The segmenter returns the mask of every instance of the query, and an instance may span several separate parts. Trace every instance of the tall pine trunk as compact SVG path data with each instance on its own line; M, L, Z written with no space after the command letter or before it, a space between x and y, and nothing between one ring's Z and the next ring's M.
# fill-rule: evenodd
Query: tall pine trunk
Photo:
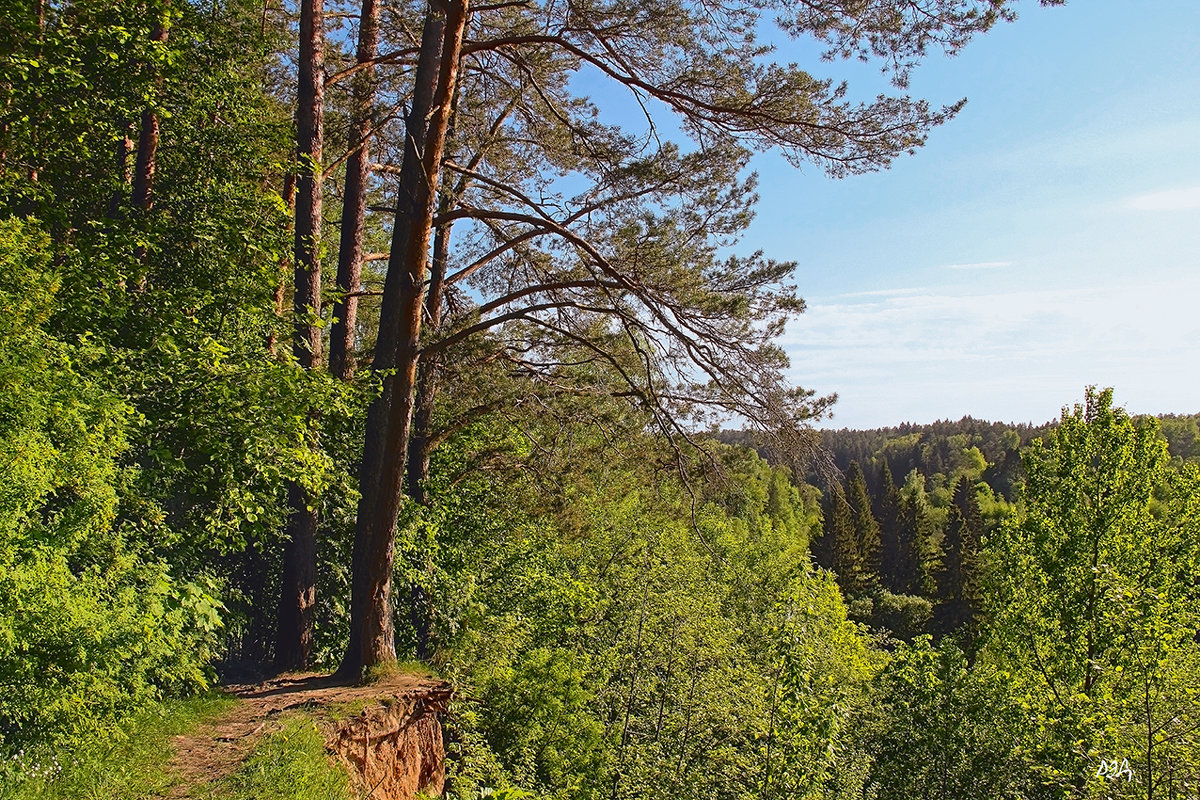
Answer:
M432 7L427 11L410 110L406 118L406 136L387 279L385 283L375 364L378 370L394 370L369 410L360 479L360 499L355 538L350 643L340 672L353 676L365 668L396 661L391 582L398 511L401 503L414 406L424 286L440 168L448 127L467 12L467 0L448 0L442 12Z
M416 397L408 457L407 484L409 494L418 504L429 505L426 490L432 451L432 423L439 382L440 365L435 357L421 359L418 368ZM438 228L435 235L429 287L425 303L425 316L430 329L435 332L440 329L444 300L445 279L448 261L448 246L451 227L449 223ZM444 198L439 207L439 213L449 212L452 204L449 198Z
M426 489L433 446L432 427L435 402L439 387L440 366L436 359L421 358L418 367L412 426L409 442L406 482L409 495L416 503L428 506L430 501ZM440 329L447 266L450 223L439 227L434 236L433 257L428 291L424 302L426 321L432 331ZM414 630L417 658L425 662L433 653L433 598L422 583L413 580L408 587L410 625ZM433 567L427 555L416 553L410 565L416 573L430 573ZM440 214L450 210L452 201L444 195L438 210Z
M337 287L341 295L333 308L334 323L331 330L329 369L333 375L347 381L353 376L354 364L352 356L355 334L358 298L352 295L359 287L363 262L363 238L370 164L370 139L374 125L375 82L373 66L366 66L355 76L352 89L354 124L350 129L349 145L351 154L347 162L339 250ZM362 0L356 58L359 64L370 64L377 57L379 34L379 7L376 0Z
M300 163L296 186L293 354L301 368L311 370L320 367L322 345L319 325L321 282L319 254L322 213L322 171L324 74L323 0L303 0L301 5L297 129L297 149ZM289 510L279 609L276 666L282 670L307 668L310 662L314 622L316 563L317 504L299 484L290 481L288 489Z

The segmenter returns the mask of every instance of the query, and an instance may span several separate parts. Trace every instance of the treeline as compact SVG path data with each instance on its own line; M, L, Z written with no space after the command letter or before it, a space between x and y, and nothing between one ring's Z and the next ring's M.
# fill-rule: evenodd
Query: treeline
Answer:
M868 430L839 429L820 432L822 450L834 469L808 473L807 481L823 493L823 537L813 543L815 563L835 573L855 619L907 639L922 633L939 637L954 633L969 651L976 636L982 602L981 546L1017 509L1023 483L1022 454L1031 444L1052 432L1057 423L1039 425L992 423L966 417L960 420ZM1154 421L1175 464L1200 461L1197 423L1200 415L1163 415ZM752 441L754 436L723 431L723 441Z

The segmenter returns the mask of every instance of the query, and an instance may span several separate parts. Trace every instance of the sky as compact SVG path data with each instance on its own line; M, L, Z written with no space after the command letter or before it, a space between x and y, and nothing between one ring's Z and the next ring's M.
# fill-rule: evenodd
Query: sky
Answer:
M762 202L741 247L799 263L794 277L809 308L784 334L795 384L840 397L824 427L870 427L973 417L1008 422L1045 422L1082 399L1087 385L1113 386L1116 403L1135 413L1200 412L1200 47L1200 0L1072 0L1064 7L1042 8L1035 1L1018 4L1020 18L973 41L957 58L932 57L915 73L909 91L939 104L969 98L961 114L932 133L926 146L880 173L833 180L813 166L796 171L775 154L756 156ZM793 56L818 76L845 78L866 97L890 89L873 66L816 63L798 48Z

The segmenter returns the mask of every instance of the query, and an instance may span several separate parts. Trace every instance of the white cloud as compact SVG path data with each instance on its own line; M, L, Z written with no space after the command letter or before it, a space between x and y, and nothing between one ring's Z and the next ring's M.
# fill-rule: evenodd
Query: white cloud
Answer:
M1013 262L1009 261L986 261L984 262L978 262L947 265L943 268L957 270L970 270L993 269L1003 268L1011 266Z
M925 293L931 290L927 287L914 287L910 288L904 288L864 291L837 294L835 297L839 299L870 297L889 297Z
M1087 285L1063 289L1021 289L1004 292L968 294L937 290L848 301L843 294L827 300L814 297L807 313L790 325L782 343L791 355L795 382L823 394L838 392L833 426L863 427L970 415L993 419L1043 422L1056 416L1063 406L1079 400L1086 385L1115 386L1118 400L1137 412L1194 411L1200 392L1200 373L1184 366L1200 361L1200 319L1192 313L1192 300L1200 289L1200 279L1189 278L1170 283Z
M1125 208L1140 211L1174 211L1196 209L1200 209L1200 186L1182 188L1166 190L1141 194L1127 199L1123 204Z

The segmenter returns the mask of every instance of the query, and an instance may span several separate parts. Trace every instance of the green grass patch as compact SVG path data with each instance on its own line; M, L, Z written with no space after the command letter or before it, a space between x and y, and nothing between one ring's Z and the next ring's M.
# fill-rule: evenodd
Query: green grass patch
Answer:
M386 662L374 665L366 669L362 677L361 684L366 685L377 683L400 674L405 674L417 676L424 678L438 678L436 670L430 665L420 661L406 661L404 662Z
M164 795L178 780L166 768L172 752L172 738L226 712L236 701L226 695L160 703L131 717L104 738L68 744L51 751L18 754L0 767L0 800L138 800Z
M216 784L203 800L343 800L354 798L346 771L332 761L325 748L324 739L313 720L303 716L291 716L284 719L282 729L264 736L236 773Z

